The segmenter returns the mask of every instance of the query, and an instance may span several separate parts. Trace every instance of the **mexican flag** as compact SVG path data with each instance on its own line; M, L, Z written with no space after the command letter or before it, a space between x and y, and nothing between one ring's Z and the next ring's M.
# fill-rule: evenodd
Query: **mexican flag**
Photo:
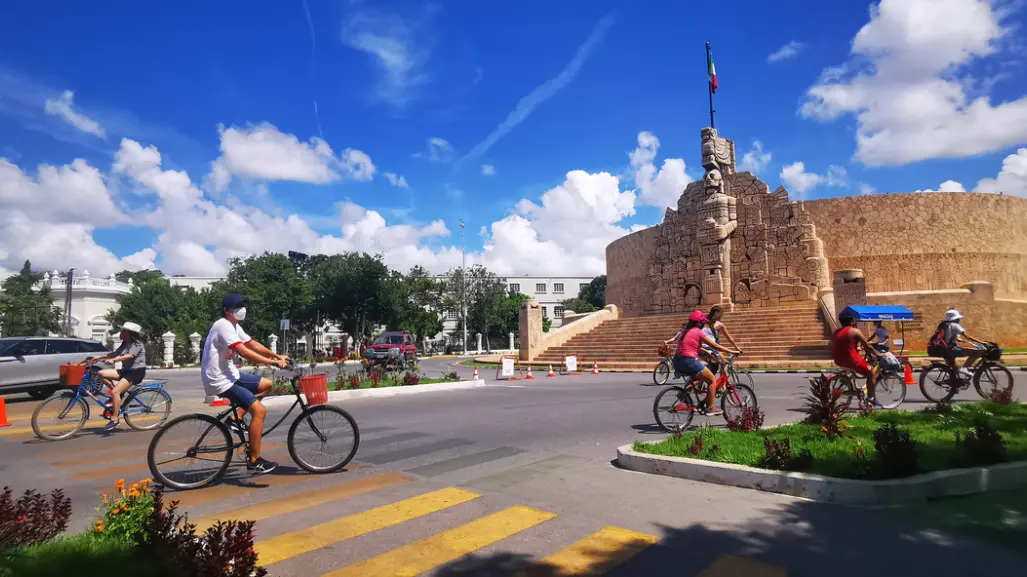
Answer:
M711 49L708 48L707 52L708 58L708 71L710 87L712 93L715 93L718 87L718 81Z

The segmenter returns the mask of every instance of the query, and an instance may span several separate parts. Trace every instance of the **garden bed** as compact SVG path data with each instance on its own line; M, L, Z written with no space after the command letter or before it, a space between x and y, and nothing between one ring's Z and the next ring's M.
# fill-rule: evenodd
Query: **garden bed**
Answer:
M821 425L796 423L750 432L705 428L698 432L676 435L657 443L634 443L633 450L638 453L697 459L767 469L781 469L844 479L878 480L900 478L915 474L1027 460L1027 405L1019 403L1002 404L991 400L977 403L960 404L924 411L879 411L867 416L855 416L844 420L841 437L829 439ZM894 425L900 435L905 432L914 443L915 462L903 469L885 466L879 457L875 432L888 425ZM767 439L778 444L788 441L796 467L769 464ZM1004 449L995 449L995 442L981 441L974 427L983 423L999 434ZM807 450L811 459L797 458ZM895 451L894 447L885 446L886 451Z

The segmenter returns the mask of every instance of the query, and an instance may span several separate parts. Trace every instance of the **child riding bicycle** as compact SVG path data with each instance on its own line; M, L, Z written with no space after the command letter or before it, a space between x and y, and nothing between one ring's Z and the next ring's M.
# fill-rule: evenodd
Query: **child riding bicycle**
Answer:
M85 359L82 364L90 364L96 361L102 361L112 365L118 362L122 362L122 367L118 369L111 368L98 371L98 376L102 377L111 391L111 407L109 421L104 427L104 431L112 431L120 424L120 417L121 395L129 388L142 382L146 374L146 363L145 348L142 341L142 327L135 322L126 322L122 325L120 337L122 343L115 351Z

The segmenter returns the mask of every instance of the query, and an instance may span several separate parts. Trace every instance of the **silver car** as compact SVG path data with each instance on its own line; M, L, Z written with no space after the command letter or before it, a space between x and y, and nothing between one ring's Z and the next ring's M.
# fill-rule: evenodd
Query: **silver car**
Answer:
M62 364L79 362L90 356L109 352L104 345L96 341L77 338L57 337L11 337L0 339L0 394L26 392L36 399L46 398L59 387L59 368Z

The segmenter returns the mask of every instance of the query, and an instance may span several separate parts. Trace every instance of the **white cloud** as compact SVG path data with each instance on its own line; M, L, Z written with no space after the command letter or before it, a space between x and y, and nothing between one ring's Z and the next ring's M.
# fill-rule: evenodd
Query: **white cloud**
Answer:
M369 156L362 151L346 148L337 159L332 149L324 139L313 137L306 143L302 142L294 135L283 133L267 122L244 128L219 126L221 156L213 162L208 182L214 190L223 190L234 176L261 181L291 181L315 184L325 184L338 181L341 177L364 182L371 180L376 170Z
M1007 156L1003 161L1001 170L996 178L986 178L977 183L975 190L982 192L999 192L1012 195L1027 197L1027 148L1019 148L1017 152Z
M95 135L100 138L106 138L105 131L99 123L83 114L76 112L73 108L73 101L74 93L70 90L66 90L59 97L51 98L47 98L44 103L44 109L47 114L59 116L72 126L83 132Z
M497 126L488 136L474 147L460 161L481 156L533 112L535 108L551 98L572 82L597 46L603 41L608 31L614 22L614 17L610 14L596 24L583 44L579 46L575 55L559 74L533 90L520 100L504 121Z
M797 57L804 47L803 44L797 41L790 41L773 53L767 56L767 62L776 62L794 58Z
M493 176L495 173L495 169L493 165L487 164L483 164L481 167L481 171L482 175L489 176Z
M862 195L871 195L876 193L876 189L872 186L866 183L859 183L859 193Z
M800 114L826 122L850 113L858 119L856 158L870 166L895 166L932 158L971 157L1027 141L1027 96L993 105L988 96L973 86L988 86L994 79L978 83L967 67L980 58L998 55L1012 28L1001 21L1006 14L998 0L883 0L870 8L870 21L857 33L852 43L853 60L843 66L826 69L818 83L809 89Z
M426 159L434 163L439 163L450 162L453 158L455 152L451 144L446 140L440 137L432 137L427 140L427 146L426 151L418 152L413 155L416 158Z
M746 171L754 173L758 173L762 170L767 167L772 158L772 153L764 151L762 143L758 140L753 140L752 145L752 149L744 154L742 161L738 168L739 171Z
M913 192L966 192L965 187L959 182L952 180L948 180L941 183L937 189L926 189L922 190L918 189Z
M835 187L842 187L847 186L847 173L844 167L833 165L829 166L827 172L823 175L806 171L804 162L798 161L783 167L779 176L789 190L793 190L802 198L810 191L820 184Z
M383 174L391 185L398 188L405 189L409 188L408 183L404 176L399 175L389 172Z
M417 43L413 28L398 17L371 10L355 12L345 21L341 33L341 38L344 44L369 56L377 70L379 75L373 98L400 108L404 107L412 100L414 89L426 82L427 78L423 70L429 56L429 51Z
M665 159L658 172L654 163L660 143L657 136L645 130L637 134L638 147L628 154L630 167L634 175L635 186L641 191L640 199L642 203L660 207L676 207L678 199L691 179L687 174L685 160L678 158Z

